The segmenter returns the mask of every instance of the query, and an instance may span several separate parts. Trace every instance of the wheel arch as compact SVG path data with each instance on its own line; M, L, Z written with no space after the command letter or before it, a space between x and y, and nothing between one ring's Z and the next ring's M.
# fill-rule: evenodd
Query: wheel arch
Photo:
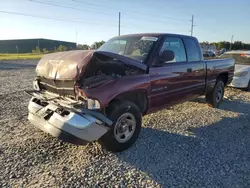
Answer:
M147 112L148 108L148 99L147 90L133 90L135 91L130 91L123 93L117 95L110 100L106 108L107 110L111 104L115 102L124 101L129 101L133 103L139 108L142 115L143 115Z
M225 86L228 84L228 77L229 73L227 72L223 72L219 74L216 79L216 83L218 80L222 80L223 81Z

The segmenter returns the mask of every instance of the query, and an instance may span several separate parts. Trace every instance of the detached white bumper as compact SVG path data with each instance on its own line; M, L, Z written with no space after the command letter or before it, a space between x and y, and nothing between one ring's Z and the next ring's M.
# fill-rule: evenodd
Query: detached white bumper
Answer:
M249 77L233 77L233 79L230 85L228 86L239 88L247 88L248 86L249 81Z
M59 105L56 105L46 101L42 101L42 100L35 97L31 97L28 108L29 112L28 118L30 122L40 129L50 134L55 137L57 137L63 140L74 143L84 143L85 141L90 142L97 140L105 134L109 129L103 122L96 118L91 115L85 114L81 114L64 108Z

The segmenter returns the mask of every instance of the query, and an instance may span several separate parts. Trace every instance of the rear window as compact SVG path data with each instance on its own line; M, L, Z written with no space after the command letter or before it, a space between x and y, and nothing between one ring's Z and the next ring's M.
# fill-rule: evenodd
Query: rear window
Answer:
M200 55L200 51L199 47L194 39L186 38L184 38L184 41L186 48L188 60L189 62L193 62L200 61L201 59Z
M224 54L220 57L223 58L233 58L235 60L235 64L249 64L250 66L250 54L247 55L243 54Z

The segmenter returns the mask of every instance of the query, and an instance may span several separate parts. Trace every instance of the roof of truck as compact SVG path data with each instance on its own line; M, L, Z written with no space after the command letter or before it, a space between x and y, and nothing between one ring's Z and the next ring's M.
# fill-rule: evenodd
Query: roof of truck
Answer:
M191 36L179 34L164 33L137 33L135 34L129 34L118 36L116 37L123 37L136 36L140 37L141 36L148 36L157 37L167 35L174 36L185 37L196 38Z

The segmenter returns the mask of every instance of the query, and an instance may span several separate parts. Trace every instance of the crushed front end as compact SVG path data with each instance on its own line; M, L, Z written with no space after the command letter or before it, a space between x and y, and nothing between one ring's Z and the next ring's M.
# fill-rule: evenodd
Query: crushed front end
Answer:
M73 101L65 97L63 98L57 95L47 92L27 91L32 97L29 103L28 108L29 112L28 119L31 123L40 129L52 135L53 136L63 140L69 142L76 144L83 144L87 142L91 142L97 140L105 134L109 130L109 126L113 123L99 112L92 111L85 109L81 110L73 107L77 105L77 101Z
M86 95L86 91L94 90L100 86L116 80L124 76L137 74L143 72L143 70L130 65L132 60L126 60L127 65L120 63L124 60L119 55L102 53L102 52L87 51L77 50L78 51L59 52L46 55L40 60L36 68L36 72L37 76L33 83L34 91L27 91L32 97L28 105L29 113L28 118L30 122L42 130L58 138L74 143L91 142L99 139L107 132L112 124L112 121L105 117L103 101L105 100L99 101L102 96L102 92L97 92Z

